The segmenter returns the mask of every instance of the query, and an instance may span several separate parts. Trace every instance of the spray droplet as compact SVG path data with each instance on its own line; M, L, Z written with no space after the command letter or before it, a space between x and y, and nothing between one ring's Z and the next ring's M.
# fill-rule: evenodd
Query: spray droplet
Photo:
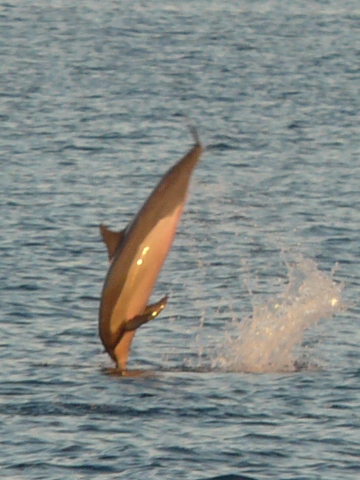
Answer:
M341 295L342 285L333 281L332 277L318 270L316 263L310 260L301 259L298 263L290 267L288 274L289 280L284 292L255 307L251 316L244 318L235 324L218 353L213 360L213 365L227 370L253 372L292 371L297 370L299 349L302 343L304 332L318 323L321 319L330 318L342 309Z

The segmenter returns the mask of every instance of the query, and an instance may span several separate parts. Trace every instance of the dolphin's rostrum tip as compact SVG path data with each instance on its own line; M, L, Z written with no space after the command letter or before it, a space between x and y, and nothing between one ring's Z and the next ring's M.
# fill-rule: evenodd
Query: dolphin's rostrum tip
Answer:
M198 133L197 129L194 125L190 124L188 126L191 134L194 140L195 145L197 146L201 146L201 144Z

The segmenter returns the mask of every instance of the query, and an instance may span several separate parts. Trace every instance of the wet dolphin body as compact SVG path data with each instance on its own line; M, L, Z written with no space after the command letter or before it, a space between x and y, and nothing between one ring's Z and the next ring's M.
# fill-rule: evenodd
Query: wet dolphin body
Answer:
M102 225L100 227L102 237L107 246L110 264L102 292L99 315L99 334L105 348L120 370L125 370L132 340L137 328L157 316L165 306L167 301L166 296L154 304L146 306L160 271L171 246L186 199L190 178L201 154L202 149L195 130L192 131L195 141L194 147L166 173L145 202L141 209L129 225L122 232L112 232Z

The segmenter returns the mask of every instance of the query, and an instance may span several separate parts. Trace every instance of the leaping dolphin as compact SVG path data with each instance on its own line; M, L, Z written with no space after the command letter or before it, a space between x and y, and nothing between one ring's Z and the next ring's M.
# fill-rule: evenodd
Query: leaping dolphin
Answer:
M167 295L152 305L147 304L160 271L173 241L178 223L185 204L190 178L203 150L195 129L191 129L195 144L191 150L167 172L147 199L138 213L122 232L109 231L104 225L100 225L100 232L107 247L110 264L104 283L101 298L99 314L99 334L105 349L121 371L125 371L131 343L137 328L157 316L167 304Z

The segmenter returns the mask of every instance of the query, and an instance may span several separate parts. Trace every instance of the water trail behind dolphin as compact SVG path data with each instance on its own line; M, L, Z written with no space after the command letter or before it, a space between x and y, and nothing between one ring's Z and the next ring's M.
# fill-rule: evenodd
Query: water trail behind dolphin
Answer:
M329 276L318 270L316 263L311 260L303 259L289 268L288 275L289 281L283 293L274 297L262 304L253 307L252 315L241 320L234 320L225 334L223 343L216 348L216 353L212 359L212 368L228 371L262 372L281 371L294 371L301 367L300 363L305 351L302 343L305 331L314 326L322 319L328 319L344 308L341 299L342 285L333 281L333 273ZM304 368L309 367L308 362Z

